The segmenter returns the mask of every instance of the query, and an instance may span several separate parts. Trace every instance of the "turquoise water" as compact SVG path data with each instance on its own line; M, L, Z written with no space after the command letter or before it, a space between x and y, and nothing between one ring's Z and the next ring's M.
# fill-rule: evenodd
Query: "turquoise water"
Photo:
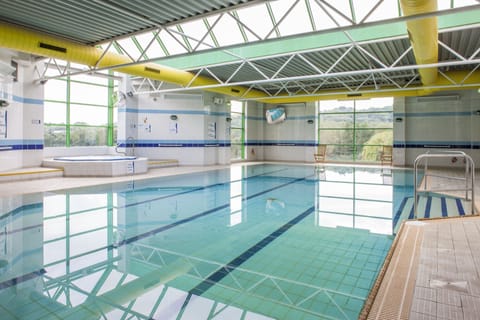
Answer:
M0 319L357 319L392 242L399 202L411 193L411 175L408 171L365 168L274 165L254 165L201 173L28 195L1 199L0 234Z

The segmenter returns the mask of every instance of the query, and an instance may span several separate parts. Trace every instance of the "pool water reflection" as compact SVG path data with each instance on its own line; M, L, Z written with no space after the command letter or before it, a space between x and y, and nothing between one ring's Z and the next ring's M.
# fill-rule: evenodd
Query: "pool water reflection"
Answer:
M3 319L104 319L136 318L146 319L357 319L392 242L396 222L393 218L401 200L411 195L411 176L409 171L366 168L275 165L253 165L195 174L68 190L1 199L0 240L0 313Z

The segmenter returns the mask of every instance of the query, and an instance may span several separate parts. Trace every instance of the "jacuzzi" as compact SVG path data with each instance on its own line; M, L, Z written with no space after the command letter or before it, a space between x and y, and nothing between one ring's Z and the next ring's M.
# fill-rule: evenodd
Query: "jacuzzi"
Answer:
M63 176L106 176L110 177L117 176L130 175L144 173L148 171L148 159L144 157L117 155L88 155L86 156L69 156L57 157L43 160L42 166L47 167L60 168L64 171Z

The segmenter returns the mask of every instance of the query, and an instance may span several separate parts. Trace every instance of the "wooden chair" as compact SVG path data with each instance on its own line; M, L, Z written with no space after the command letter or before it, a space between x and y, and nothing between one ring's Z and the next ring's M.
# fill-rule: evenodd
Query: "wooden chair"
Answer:
M315 162L323 162L325 161L326 153L326 145L324 144L319 144L317 148L317 153L314 154Z
M392 146L384 146L383 145L382 150L380 153L380 160L382 165L384 165L384 163L390 164L390 165L392 164L393 148Z

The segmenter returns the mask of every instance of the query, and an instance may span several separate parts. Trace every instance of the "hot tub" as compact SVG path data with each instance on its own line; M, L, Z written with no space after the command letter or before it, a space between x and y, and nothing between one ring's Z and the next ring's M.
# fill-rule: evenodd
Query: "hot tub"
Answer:
M71 156L57 157L43 160L42 166L46 167L61 168L64 172L64 176L106 176L111 177L144 173L148 171L148 159L143 157L116 155L86 155L82 156Z

